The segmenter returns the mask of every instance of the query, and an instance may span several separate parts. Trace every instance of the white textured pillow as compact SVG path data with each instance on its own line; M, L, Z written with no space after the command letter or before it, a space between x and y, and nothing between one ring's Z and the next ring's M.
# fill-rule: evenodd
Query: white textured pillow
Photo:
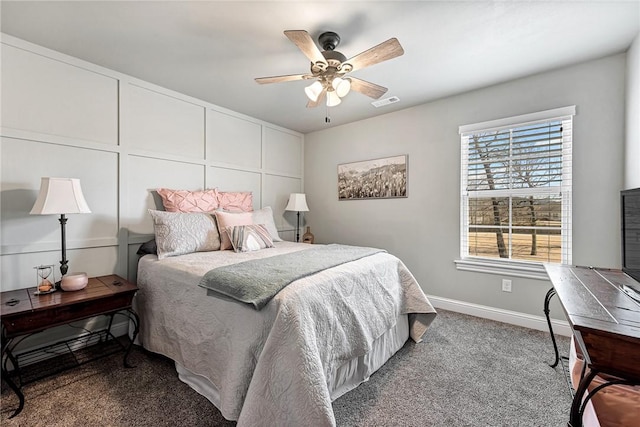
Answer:
M270 235L273 242L279 242L283 240L279 236L277 229L275 225L273 216L273 212L270 205L259 210L256 210L251 212L253 219L253 224L264 224L266 228Z
M206 213L191 213L159 211L149 209L153 220L156 239L158 259L195 252L220 250L220 236L213 216Z
M251 225L244 225L228 227L227 226L226 231L230 239L232 245L235 252L248 252L273 247L273 242L269 233L264 225L260 224L253 224Z

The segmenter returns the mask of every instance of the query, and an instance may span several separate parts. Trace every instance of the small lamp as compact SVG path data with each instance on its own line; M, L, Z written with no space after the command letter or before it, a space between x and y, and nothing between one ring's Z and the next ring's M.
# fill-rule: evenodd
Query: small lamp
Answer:
M60 215L59 221L61 226L62 256L60 263L60 267L61 275L64 276L68 270L68 261L66 258L66 241L65 226L67 221L66 214L87 213L91 212L84 198L81 188L79 179L71 178L63 178L43 177L41 180L41 185L39 194L30 214L46 215L53 214Z
M300 212L305 212L309 211L306 201L306 196L302 193L291 193L288 203L284 211L296 211L297 213L296 238L296 242L299 242L300 216Z

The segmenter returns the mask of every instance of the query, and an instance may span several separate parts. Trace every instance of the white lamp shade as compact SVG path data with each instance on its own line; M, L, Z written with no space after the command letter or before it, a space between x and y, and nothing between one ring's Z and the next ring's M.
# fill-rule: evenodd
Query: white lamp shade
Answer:
M319 81L315 82L309 86L305 87L305 92L308 98L313 102L317 102L318 98L321 93L323 89L323 84Z
M326 105L329 107L333 107L338 105L342 102L340 98L334 90L331 91L327 91L327 101Z
M334 89L337 95L341 98L345 96L349 93L351 87L351 83L350 79L343 79L339 77L336 77L332 82L332 86Z
M288 203L285 209L287 211L291 211L304 212L309 211L306 201L306 195L302 193L291 193Z
M81 188L79 179L71 178L63 178L43 177L41 180L41 185L39 194L30 214L38 214L42 215L53 214L66 214L87 213L91 212L84 198Z

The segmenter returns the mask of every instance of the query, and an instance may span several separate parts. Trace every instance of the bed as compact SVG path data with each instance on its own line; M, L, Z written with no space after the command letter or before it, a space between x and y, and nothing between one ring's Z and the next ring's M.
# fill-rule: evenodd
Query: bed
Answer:
M411 338L419 343L437 314L414 277L398 258L380 249L340 245L314 245L282 241L275 226L271 207L252 210L251 193L222 193L215 189L198 191L158 189L165 211L149 210L154 224L154 240L140 249L147 254L138 259L137 280L139 290L134 301L140 320L139 342L147 350L164 355L174 361L180 379L211 401L226 419L237 420L240 426L271 425L295 425L334 426L335 422L331 402L365 381Z
M273 248L243 253L220 251L199 252L161 259L154 255L147 255L139 259L136 304L141 320L140 342L147 349L175 360L180 378L211 401L227 419L238 420L239 425L335 425L331 402L364 381L393 355L411 337L416 343L420 341L436 313L410 272L398 258L383 251L295 281L281 291L260 310L246 304L213 295L199 284L203 275L213 268L251 260L307 250L317 245L276 241Z

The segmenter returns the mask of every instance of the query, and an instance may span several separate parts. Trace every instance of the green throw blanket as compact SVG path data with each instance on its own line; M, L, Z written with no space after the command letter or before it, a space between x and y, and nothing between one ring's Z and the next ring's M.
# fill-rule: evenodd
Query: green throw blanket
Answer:
M317 246L302 251L265 258L252 260L213 269L206 273L198 285L215 293L220 294L251 305L258 311L262 308L281 290L294 281L332 267L363 258L384 251L381 249L332 244L331 245Z

